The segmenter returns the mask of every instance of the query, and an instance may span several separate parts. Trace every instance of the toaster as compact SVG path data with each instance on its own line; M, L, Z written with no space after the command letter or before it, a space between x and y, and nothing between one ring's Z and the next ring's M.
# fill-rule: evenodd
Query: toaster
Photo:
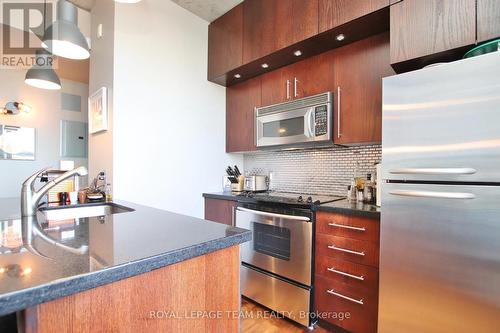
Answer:
M267 177L265 176L260 175L257 175L253 176L246 176L245 178L244 185L244 189L245 191L256 192L268 191L267 184Z

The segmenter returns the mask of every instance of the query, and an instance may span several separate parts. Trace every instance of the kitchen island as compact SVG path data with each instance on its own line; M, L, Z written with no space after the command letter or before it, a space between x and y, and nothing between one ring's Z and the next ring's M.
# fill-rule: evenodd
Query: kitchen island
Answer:
M19 199L0 199L1 248L0 257L0 316L16 312L23 314L26 332L85 331L149 332L156 331L238 331L238 316L233 314L239 310L239 244L249 241L252 233L245 230L126 202L112 203L114 214L80 218L51 219L53 207L38 213L36 218L21 218Z

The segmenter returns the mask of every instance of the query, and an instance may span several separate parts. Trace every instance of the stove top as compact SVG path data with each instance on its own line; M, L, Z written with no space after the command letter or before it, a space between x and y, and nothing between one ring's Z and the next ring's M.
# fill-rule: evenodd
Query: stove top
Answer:
M342 200L346 197L336 196L315 195L309 194L292 193L280 192L262 192L260 193L246 192L238 195L239 197L248 199L249 202L259 202L280 204L310 207L315 205L319 205L327 203Z

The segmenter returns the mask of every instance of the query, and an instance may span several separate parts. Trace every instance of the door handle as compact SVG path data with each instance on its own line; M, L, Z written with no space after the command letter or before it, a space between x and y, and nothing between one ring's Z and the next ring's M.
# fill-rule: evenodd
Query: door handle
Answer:
M411 174L432 175L469 175L477 173L477 170L472 168L403 168L399 169L396 169L389 171L392 174Z
M395 190L388 192L392 195L409 197L426 198L450 199L474 199L477 197L471 193L449 192L445 192L423 191L401 190Z
M287 100L290 99L290 80L287 80L286 83L286 90L287 90L286 94L286 98Z
M327 292L328 294L336 296L349 301L362 305L364 305L363 299L359 300L352 298L336 292L332 289L331 290L327 290Z
M342 271L336 270L336 269L332 267L333 268L327 268L328 271L331 272L344 276L356 279L362 281L364 281L364 276L359 276L347 273Z
M294 78L294 97L297 98L298 96L298 80L295 76Z
M338 113L337 121L337 138L341 138L342 134L341 133L341 88L342 87L338 86L337 91L337 115Z
M331 245L327 247L333 250L343 252L360 256L365 256L365 254L364 252L360 252L343 248L337 247L335 245Z

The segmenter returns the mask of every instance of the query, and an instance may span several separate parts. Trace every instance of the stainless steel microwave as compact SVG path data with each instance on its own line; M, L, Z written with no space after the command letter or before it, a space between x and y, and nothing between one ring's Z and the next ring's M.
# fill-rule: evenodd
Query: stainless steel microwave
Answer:
M258 108L255 109L255 123L256 143L257 147L294 146L301 147L310 145L315 146L319 144L328 145L333 145L332 131L333 125L333 94L330 92L279 104Z

